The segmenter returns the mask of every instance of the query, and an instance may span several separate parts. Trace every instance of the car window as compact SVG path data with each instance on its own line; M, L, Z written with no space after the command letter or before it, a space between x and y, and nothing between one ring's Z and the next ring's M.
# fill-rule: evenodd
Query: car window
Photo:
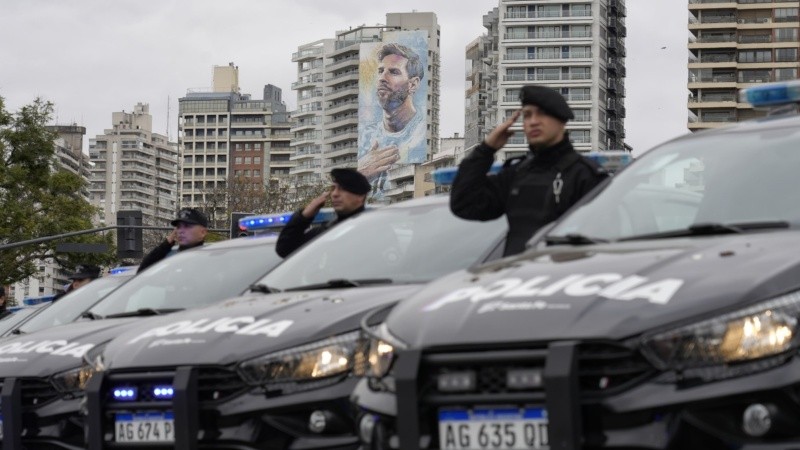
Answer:
M65 295L46 309L23 324L20 328L20 332L29 333L54 326L75 321L87 310L101 299L132 277L127 275L108 276L97 279L76 290Z
M433 204L410 207L386 208L363 214L357 218L341 223L299 250L259 282L274 288L289 289L339 279L359 280L390 279L396 282L425 282L450 272L469 266L490 250L505 233L507 224L504 218L486 222L467 221L454 216L444 204Z
M800 130L782 128L755 132L735 132L700 135L671 142L648 152L633 165L616 176L604 191L566 217L549 232L552 237L573 234L610 240L655 233L681 230L698 223L732 223L786 221L796 226L800 221L800 189L796 188L796 168L800 166Z
M38 313L39 313L50 306L50 304L46 304L40 306L23 308L9 315L5 316L0 319L0 336L5 336L18 327L22 323Z
M274 249L274 241L261 242L256 238L251 240L253 245L245 247L205 249L184 252L161 261L136 276L133 280L111 294L89 310L93 313L104 316L146 309L183 309L204 306L242 293L255 280L276 265L280 260Z

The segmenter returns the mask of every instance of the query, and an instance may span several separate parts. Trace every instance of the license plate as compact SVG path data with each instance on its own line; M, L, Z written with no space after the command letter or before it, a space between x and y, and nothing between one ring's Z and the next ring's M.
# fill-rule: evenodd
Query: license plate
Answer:
M448 409L439 411L439 440L441 449L540 449L544 450L549 449L547 412L542 408L477 408L470 410L460 410Z
M115 415L115 442L126 443L159 442L174 442L175 438L174 433L174 414L171 412L150 412L146 413L121 413Z

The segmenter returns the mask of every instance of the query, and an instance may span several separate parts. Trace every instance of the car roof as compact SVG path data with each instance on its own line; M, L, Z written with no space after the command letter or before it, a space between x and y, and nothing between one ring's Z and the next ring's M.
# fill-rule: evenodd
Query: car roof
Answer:
M748 120L716 128L699 131L687 134L668 141L658 146L667 144L700 137L732 134L746 132L756 132L773 129L792 128L796 128L800 126L800 114L782 114L780 115L768 116L761 118Z
M265 234L263 235L247 236L210 243L197 248L195 251L212 251L220 249L230 249L235 248L250 247L254 245L274 245L277 239L277 236L272 234Z

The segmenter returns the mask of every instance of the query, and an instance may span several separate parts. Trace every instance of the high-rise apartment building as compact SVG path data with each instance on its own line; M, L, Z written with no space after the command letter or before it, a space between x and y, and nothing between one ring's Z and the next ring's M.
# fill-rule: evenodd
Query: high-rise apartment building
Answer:
M169 142L168 137L154 132L148 104L137 103L132 112L112 112L112 127L90 140L89 151L92 164L90 183L90 202L101 209L100 223L116 225L116 213L120 210L142 210L144 225L163 225L174 217L177 205L178 155L177 144Z
M575 148L580 151L624 149L625 45L626 28L625 24L626 8L623 0L503 0L498 7L489 12L483 19L487 34L478 38L467 47L468 86L466 94L465 147L474 147L495 126L519 108L519 93L522 87L529 84L544 85L558 90L567 100L575 114L575 119L569 122L567 128ZM503 158L527 151L527 142L519 132L504 149Z
M209 215L213 226L225 228L229 216L227 190L232 182L267 186L270 181L288 177L290 169L295 164L290 159L291 126L280 88L270 85L265 85L262 100L252 99L250 94L241 94L238 84L238 68L231 63L227 66L214 66L214 89L190 90L185 97L179 99L179 144L183 152L180 180L180 205L203 208Z
M800 48L798 6L798 1L744 0L731 0L723 2L719 0L689 0L689 73L688 82L689 94L688 105L689 111L688 126L691 131L712 128L729 123L763 116L765 112L752 109L749 104L739 102L737 96L740 89L759 83L797 79L800 66Z
M427 156L435 154L438 146L439 108L439 65L440 31L435 13L408 13L387 13L385 25L361 26L337 32L335 38L318 40L298 47L298 51L292 55L292 61L297 63L297 81L291 85L297 96L297 109L293 113L292 160L297 164L290 170L295 183L318 183L330 170L340 167L357 167L359 131L359 77L360 49L362 43L382 42L390 31L426 30L428 46L427 65L422 81L427 87ZM414 166L400 166L387 172L391 187L385 193L391 202L414 196Z

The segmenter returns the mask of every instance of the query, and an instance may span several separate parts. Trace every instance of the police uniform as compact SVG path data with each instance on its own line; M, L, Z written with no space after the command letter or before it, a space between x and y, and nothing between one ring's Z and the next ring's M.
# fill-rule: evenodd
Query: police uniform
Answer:
M607 172L600 166L576 152L565 133L565 139L551 147L532 149L527 156L509 159L497 175L486 175L494 160L495 150L483 143L470 153L461 163L450 193L450 208L456 216L470 220L492 220L506 214L509 226L504 255L511 255L524 251L527 242L539 228L555 220L608 176ZM565 122L574 117L560 94L548 88L537 86L526 86L521 93L522 104L535 104L548 114Z
M298 209L292 216L279 235L275 248L279 256L286 257L303 245L342 221L359 214L365 210L364 205L352 212L346 214L340 213L331 221L314 228L310 228L314 218L307 218L302 214L303 208ZM366 195L372 188L368 180L360 173L353 169L332 169L331 174L331 179L338 184L340 188L357 195Z
M69 293L73 290L73 283L75 280L92 279L99 278L101 270L100 266L90 265L77 265L74 273L72 273L68 278L72 281L68 284L67 284L64 290L54 296L53 301L54 302L58 300L65 295Z
M170 243L166 238L161 243L148 253L143 259L138 268L137 273L143 271L151 265L175 253L204 245L204 241L192 245L180 246L175 250L173 249L174 243ZM198 210L193 208L183 208L178 212L178 217L171 222L171 226L177 226L180 222L208 227L208 221L204 214Z

